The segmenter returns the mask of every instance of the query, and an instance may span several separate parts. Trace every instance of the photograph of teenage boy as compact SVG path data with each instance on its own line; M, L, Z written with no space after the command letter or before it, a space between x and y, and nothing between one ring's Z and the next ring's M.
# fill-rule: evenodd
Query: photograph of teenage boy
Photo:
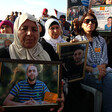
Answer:
M42 101L42 99L45 93L48 92L49 92L49 90L45 83L41 81L37 80L38 73L37 68L37 67L33 65L29 65L27 68L26 75L27 75L27 79L19 82L12 88L8 95L5 99L3 103L3 105L27 105L42 104L46 102ZM17 98L18 100L17 102L13 100L15 99L13 98Z
M79 77L77 78L81 77L83 70L84 63L83 59L84 55L84 47L80 45L76 45L78 46L75 46L74 50L73 57L69 59L67 63L65 65L68 75L69 80L70 79L74 79L72 78Z
M112 17L111 16L107 18L107 24L105 26L105 30L111 30L112 22Z

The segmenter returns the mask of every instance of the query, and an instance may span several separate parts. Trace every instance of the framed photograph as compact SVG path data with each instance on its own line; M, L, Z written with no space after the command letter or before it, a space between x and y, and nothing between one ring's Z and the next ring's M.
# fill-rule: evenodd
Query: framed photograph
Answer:
M54 62L48 61L35 61L17 60L9 60L3 59L5 60L0 60L0 105L4 107L6 111L7 110L22 110L29 109L33 110L45 109L49 109L52 107L58 107L59 105L58 101L57 103L56 101L59 96L60 98L61 78L61 66L62 66L61 62L57 62L53 61Z
M111 32L112 30L112 26L111 28L112 24L112 5L99 5L97 6L92 6L92 11L93 9L94 13L96 16L98 22L98 26L97 30L100 32L105 32L103 33L107 32Z
M14 38L14 35L12 34L0 34L0 48L5 47L9 47L9 45L13 42Z
M57 47L57 51L60 59L62 60L65 73L63 74L66 74L66 78L67 77L69 82L71 82L83 79L85 75L85 69L87 57L88 45L88 41L80 41L82 42L68 43L69 42L65 43L58 43Z

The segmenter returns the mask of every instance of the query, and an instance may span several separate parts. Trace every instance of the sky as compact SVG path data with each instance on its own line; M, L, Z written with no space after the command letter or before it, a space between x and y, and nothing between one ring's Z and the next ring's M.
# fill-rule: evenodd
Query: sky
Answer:
M58 11L66 13L67 9L67 0L3 0L1 1L0 10L0 20L4 20L8 14L9 16L13 10L14 12L16 11L24 13L27 13L25 12L35 15L36 18L38 19L42 14L43 9L46 8L48 9L48 14L51 15L55 15L54 9L58 10Z

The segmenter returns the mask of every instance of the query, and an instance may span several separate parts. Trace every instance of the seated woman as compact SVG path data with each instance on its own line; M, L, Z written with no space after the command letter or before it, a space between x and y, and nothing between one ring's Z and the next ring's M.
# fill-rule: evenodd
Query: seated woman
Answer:
M112 89L112 74L110 73L106 73L106 67L108 63L107 52L107 46L105 41L104 38L101 37L96 30L98 23L96 17L93 12L93 11L90 10L88 13L84 14L80 21L79 20L80 24L79 27L80 35L76 36L74 40L71 42L79 40L80 41L88 40L89 42L89 44L87 58L86 73L85 78L83 82L85 84L97 89L101 91L103 95L103 112L111 112L112 110L112 105L111 107L112 101L112 93L111 95ZM98 68L99 72L99 77L98 79L92 76L93 69L92 65L95 64L96 64Z
M10 21L6 20L2 21L0 23L0 33L3 34L13 34L13 25Z

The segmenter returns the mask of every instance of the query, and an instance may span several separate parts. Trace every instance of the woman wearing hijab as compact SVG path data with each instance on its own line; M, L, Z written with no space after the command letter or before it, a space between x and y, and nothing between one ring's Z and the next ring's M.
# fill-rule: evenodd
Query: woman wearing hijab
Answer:
M4 49L0 49L0 58L4 58L19 59L33 60L37 60L50 61L51 60L48 54L42 47L40 43L38 42L39 38L39 29L37 19L33 16L29 14L26 13L17 18L14 24L14 42L10 45L9 50L9 51ZM61 112L63 109L64 105L63 101L64 103L64 95L62 91L61 98L56 99L58 100L56 101L61 103L61 107L59 108L57 112ZM55 109L51 109L51 111L53 110Z
M46 51L42 48L41 44L38 42L39 38L39 32L38 23L36 18L29 14L24 14L22 15L16 19L15 23L14 24L14 42L10 45L9 49L9 53L8 50L1 49L0 52L0 58L4 58L19 59L36 60L50 60L50 58Z
M13 25L10 21L6 20L2 21L0 23L0 33L3 34L13 34Z
M61 34L62 31L61 28L60 24L58 20L53 18L51 18L47 20L45 24L45 32L46 30L44 37L40 40L42 41L40 41L45 51L46 49L47 52L50 56L51 60L59 60L59 59L56 52L57 48L57 43L59 43L66 42L66 41L62 39Z

